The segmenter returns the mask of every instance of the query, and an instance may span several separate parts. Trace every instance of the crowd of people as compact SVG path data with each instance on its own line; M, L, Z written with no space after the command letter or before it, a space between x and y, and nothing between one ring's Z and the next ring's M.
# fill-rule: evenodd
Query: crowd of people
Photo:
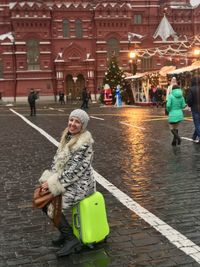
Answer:
M173 136L172 146L181 145L181 138L179 134L179 126L180 122L184 119L183 109L188 105L191 109L195 129L192 137L193 141L200 143L200 81L200 76L194 76L191 81L191 86L185 100L182 89L179 85L176 77L172 77L172 78L168 87L166 91L155 87L152 87L149 92L150 98L153 104L157 106L165 106L165 111L168 116L168 120L171 132ZM28 96L28 100L30 107L30 116L36 116L36 101L38 97L37 93L32 88ZM91 94L85 86L82 90L82 103L80 108L84 110L89 109L88 104L91 99ZM64 92L59 92L59 100L60 104L65 104L64 96Z
M91 94L85 86L82 90L81 95L82 104L81 105L81 109L87 109L89 108L88 103L89 105L89 100L91 100ZM58 95L59 97L59 102L61 105L65 104L65 96L63 91L60 91ZM71 97L70 98L71 100Z

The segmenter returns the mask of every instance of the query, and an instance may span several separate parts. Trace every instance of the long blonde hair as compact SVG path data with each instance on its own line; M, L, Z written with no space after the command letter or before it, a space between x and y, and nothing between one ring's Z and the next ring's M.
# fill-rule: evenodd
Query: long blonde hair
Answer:
M60 143L60 149L62 150L64 147L69 141L69 140L66 139L66 136L68 132L68 126L63 132L61 136ZM79 138L80 136L85 130L81 130L78 134L74 135L72 139L70 139L70 140L69 148L75 144Z

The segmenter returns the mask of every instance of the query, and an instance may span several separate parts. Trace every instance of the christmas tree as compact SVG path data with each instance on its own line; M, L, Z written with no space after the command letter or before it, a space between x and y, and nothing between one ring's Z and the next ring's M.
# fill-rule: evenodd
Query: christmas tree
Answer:
M115 101L116 89L119 84L120 87L121 94L122 96L122 100L126 102L127 95L126 93L126 89L127 85L126 84L124 71L120 68L117 61L116 56L113 56L110 60L108 65L108 69L105 75L103 82L104 86L106 84L108 84L112 90L113 100L113 104Z

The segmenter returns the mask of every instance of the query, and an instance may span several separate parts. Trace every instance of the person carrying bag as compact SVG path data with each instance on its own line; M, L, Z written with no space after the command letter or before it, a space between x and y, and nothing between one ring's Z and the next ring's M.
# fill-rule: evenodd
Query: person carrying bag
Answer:
M92 146L94 142L90 132L86 130L89 119L88 113L80 109L75 109L70 113L67 127L63 133L50 170L45 170L39 180L41 187L41 192L49 192L54 198L61 195L62 202L60 219L57 227L60 233L58 239L52 241L54 246L63 246L57 253L58 258L59 257L68 255L81 249L82 245L78 238L73 234L73 230L66 217L65 213L80 201L95 192L96 184L91 164L93 156L93 150ZM55 217L55 212L58 208L59 205L56 207L51 199L47 204L42 207L42 209L51 219Z
M52 205L51 214L51 216L49 216L52 220L55 226L58 226L60 222L61 212L61 195L56 196L54 197L52 193L48 190L43 190L41 186L40 186L35 189L33 197L33 208L37 208L42 209L46 207L48 205Z

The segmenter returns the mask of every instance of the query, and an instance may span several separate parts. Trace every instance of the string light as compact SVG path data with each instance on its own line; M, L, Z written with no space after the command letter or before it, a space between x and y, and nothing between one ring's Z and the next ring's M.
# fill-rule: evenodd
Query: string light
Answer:
M192 37L188 37L186 35L182 36L179 36L179 39L172 44L168 45L169 46L163 45L159 47L151 48L140 49L136 49L135 51L139 57L147 58L152 57L156 55L163 56L176 56L185 58L187 56L193 56L192 48L198 44L200 43L200 35L196 35Z

